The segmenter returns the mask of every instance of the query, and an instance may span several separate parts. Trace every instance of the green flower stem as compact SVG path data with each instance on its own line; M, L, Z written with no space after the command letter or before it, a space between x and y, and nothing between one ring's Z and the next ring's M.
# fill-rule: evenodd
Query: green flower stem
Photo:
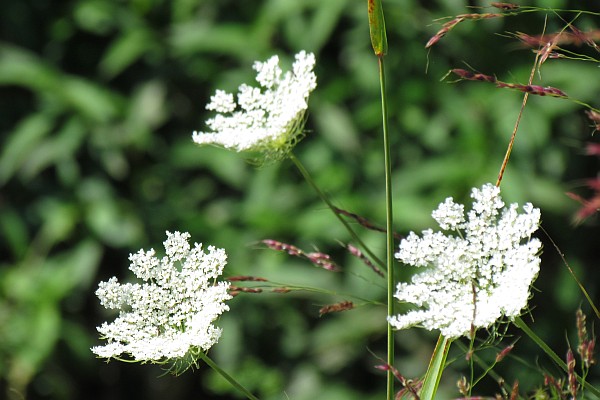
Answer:
M369 257L381 267L383 268L384 266L383 262L373 253L370 250L358 236L347 221L336 211L336 208L325 194L320 189L316 184L304 166L296 156L290 152L289 156L304 178L315 191L321 199L331 210L344 226L350 234L353 240L360 246Z
M386 254L387 276L387 315L394 315L394 296L395 285L393 264L394 260L393 212L392 203L393 199L392 194L392 179L390 147L389 137L387 107L386 88L385 72L383 55L378 56L379 73L381 92L382 118L384 150L385 178L386 196L386 228L387 250ZM387 362L389 366L394 366L394 334L393 327L388 322L387 327ZM387 398L390 400L394 399L394 376L391 370L387 374Z
M387 250L386 254L387 284L387 314L391 316L394 312L394 300L393 296L395 287L394 273L393 269L394 255L393 219L390 145L389 141L387 107L384 61L384 57L388 49L382 0L368 0L368 9L369 25L371 41L374 52L378 59L381 96L384 151L386 198L386 234ZM394 334L392 326L388 322L387 327L387 362L389 366L394 366ZM387 373L387 400L393 400L395 396L394 389L394 377L391 367Z
M420 400L434 400L444 368L449 349L452 341L442 335L440 335L428 367L420 394Z
M566 372L568 372L568 368L566 363L538 336L534 333L520 317L514 319L514 324L519 328L543 350L558 366ZM595 387L591 385L585 385L585 380L578 375L576 375L578 382L590 392L597 398L600 398L600 390Z
M244 387L230 375L222 369L204 353L201 353L201 357L204 362L215 371L221 375L225 379L235 388L240 392L244 394L248 399L253 400L260 400L255 396L248 390Z
M576 275L571 267L567 261L564 254L546 230L541 226L539 227L550 241L560 257L561 257L563 263L576 283L579 287L582 293L590 305L596 315L596 317L600 319L600 312L585 288L582 283Z

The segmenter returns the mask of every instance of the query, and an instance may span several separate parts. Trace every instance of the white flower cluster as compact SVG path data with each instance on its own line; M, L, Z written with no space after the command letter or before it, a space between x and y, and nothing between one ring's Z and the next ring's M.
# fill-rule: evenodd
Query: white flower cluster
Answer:
M488 183L480 189L474 188L471 196L475 201L465 220L463 205L457 204L449 197L432 214L442 229L457 230L457 237L426 229L419 238L413 231L400 244L396 257L406 264L426 269L413 276L410 283L399 283L395 297L402 302L414 303L418 308L403 315L388 316L388 322L397 329L419 325L429 330L438 329L445 336L451 338L469 335L471 328L487 328L504 315L509 318L517 317L526 305L530 294L529 288L539 272L541 241L529 237L538 229L540 222L540 210L527 203L523 208L524 213L519 214L517 203L505 208L498 188Z
M197 242L192 249L188 241L190 237L189 233L167 232L167 239L164 243L166 256L161 259L157 258L153 249L130 254L130 270L145 283L130 283L120 284L115 277L99 284L96 294L105 308L120 310L119 316L110 324L105 322L97 328L102 338L109 340L104 346L97 346L90 349L97 355L104 358L117 357L124 353L131 355L134 360L159 362L183 357L189 352L206 351L220 339L221 329L211 325L229 307L223 303L232 297L228 294L229 283L215 281L221 274L226 263L226 255L224 250L209 246L206 253Z
M193 141L199 144L216 144L235 151L253 151L262 152L267 158L278 159L285 157L294 145L302 138L305 113L310 92L316 88L316 76L313 71L315 59L314 54L303 51L296 54L292 72L281 73L278 56L274 56L265 62L255 62L253 67L257 72L256 79L262 89L243 84L239 88L236 102L233 95L218 89L206 108L218 112L216 116L207 121L210 132L193 132Z

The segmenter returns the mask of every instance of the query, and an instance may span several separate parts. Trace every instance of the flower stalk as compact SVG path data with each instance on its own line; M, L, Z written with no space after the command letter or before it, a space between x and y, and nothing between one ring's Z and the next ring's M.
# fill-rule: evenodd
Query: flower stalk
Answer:
M385 71L383 59L383 54L378 57L380 83L381 89L382 111L384 154L385 177L386 197L386 244L387 286L387 315L394 315L394 296L395 283L393 263L394 263L394 241L393 218L393 203L391 171L391 157L388 126L387 105L385 85ZM388 323L387 328L387 361L389 365L394 365L394 334L392 325ZM394 377L392 372L388 370L387 391L390 400L394 394Z
M386 86L384 58L388 48L383 9L381 0L368 0L368 13L371 42L374 52L378 59L379 75L381 94L381 103L383 138L384 152L385 183L386 191L385 199L386 207L386 255L387 277L387 315L394 315L394 301L393 297L395 284L393 265L394 259L394 240L392 199L391 160L387 109ZM392 325L388 321L387 330L387 365L394 366L394 334ZM394 398L394 375L391 369L387 371L387 398L390 400Z
M222 369L211 359L203 352L200 357L207 365L220 375L226 380L236 389L241 393L243 393L248 399L253 400L257 400L259 399L255 396L248 390L230 375Z
M314 181L308 171L297 157L293 153L289 153L289 157L297 168L305 180L314 190L323 202L331 209L334 214L347 230L354 241L360 245L370 258L375 261L378 265L383 266L384 264L364 243L354 231L349 223L343 218L338 209L318 186Z

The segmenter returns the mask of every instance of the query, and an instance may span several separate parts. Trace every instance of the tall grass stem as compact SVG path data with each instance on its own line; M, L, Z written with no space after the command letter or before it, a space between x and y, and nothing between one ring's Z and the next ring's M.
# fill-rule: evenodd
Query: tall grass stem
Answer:
M520 329L543 350L563 371L568 372L568 367L566 363L538 336L534 333L520 317L514 319L514 324ZM578 375L576 375L577 380L581 385L586 387L589 392L593 394L596 398L600 399L600 390L592 385L585 385L584 379Z
M387 315L394 315L394 296L395 284L393 263L394 259L393 210L392 173L390 144L388 124L385 70L383 56L381 54L378 58L381 93L383 134L386 196L386 237L387 241L386 252L387 278ZM387 329L387 362L389 366L394 366L394 334L393 327L388 322ZM394 376L391 370L387 374L387 391L388 399L394 399Z
M255 396L230 375L222 369L204 353L202 353L201 357L204 362L211 368L220 375L226 380L235 388L241 393L245 395L247 399L254 400L260 400Z
M313 179L308 171L297 157L293 153L289 153L289 157L298 169L305 180L314 190L320 198L330 209L347 230L352 238L364 251L369 257L381 267L383 268L385 265L382 260L375 255L365 244L355 232L347 221L336 211L337 209L329 199L325 193L321 190Z

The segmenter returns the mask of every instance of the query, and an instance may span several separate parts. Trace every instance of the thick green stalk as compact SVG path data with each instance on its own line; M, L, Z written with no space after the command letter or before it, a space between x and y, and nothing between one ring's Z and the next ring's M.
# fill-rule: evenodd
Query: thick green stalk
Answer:
M434 400L445 365L446 360L451 343L451 341L442 335L440 335L428 367L420 394L420 400Z
M288 155L300 172L305 180L315 191L321 199L331 210L338 219L342 223L349 233L354 241L359 244L359 245L369 257L381 267L384 266L383 262L373 253L371 251L354 231L350 225L336 210L336 208L325 194L320 189L316 184L304 166L300 161L292 152Z
M387 276L387 315L394 315L394 293L395 289L394 270L393 266L394 260L393 209L392 204L393 198L392 194L391 157L388 126L387 105L385 83L385 71L383 59L383 55L378 56L379 72L381 91L383 134L386 199L386 228L387 250L386 254ZM388 322L387 329L387 362L389 366L394 366L394 334L392 326ZM388 399L394 399L394 376L392 372L388 370L387 381L387 391Z
M230 375L222 369L204 353L202 353L201 357L206 364L219 374L225 379L235 388L241 393L243 393L248 399L253 400L260 400L237 381Z

